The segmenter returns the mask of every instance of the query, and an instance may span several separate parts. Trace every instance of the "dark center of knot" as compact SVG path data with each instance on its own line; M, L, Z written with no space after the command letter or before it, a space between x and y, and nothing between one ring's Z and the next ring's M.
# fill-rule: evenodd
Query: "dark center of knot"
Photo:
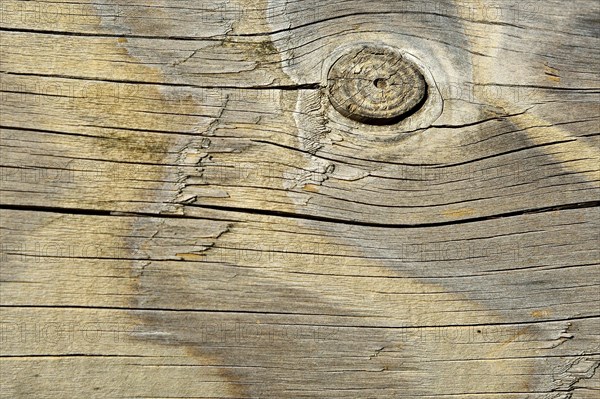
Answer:
M387 80L383 78L378 78L373 81L374 86L378 88L379 89L385 89L387 86Z

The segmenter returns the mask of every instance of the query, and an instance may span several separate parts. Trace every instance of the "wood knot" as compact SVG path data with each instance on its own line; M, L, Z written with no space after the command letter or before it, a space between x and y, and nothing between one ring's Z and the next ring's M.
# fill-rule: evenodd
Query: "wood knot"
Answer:
M341 114L353 120L368 124L381 125L395 123L407 117L419 109L425 101L427 96L427 84L424 77L415 64L403 57L400 51L388 47L368 46L355 49L341 56L331 67L328 74L328 91L331 104Z

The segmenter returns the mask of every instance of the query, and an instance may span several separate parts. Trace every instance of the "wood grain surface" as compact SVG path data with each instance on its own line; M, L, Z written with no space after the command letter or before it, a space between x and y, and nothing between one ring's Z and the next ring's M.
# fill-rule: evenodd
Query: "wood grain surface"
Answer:
M600 3L592 1L461 1L165 0L1 1L0 6L0 217L1 236L0 303L0 398L371 398L594 399L600 395L600 140ZM391 125L369 125L342 116L328 100L328 70L342 55L359 46L390 46L419 68L428 84L426 99L417 112Z

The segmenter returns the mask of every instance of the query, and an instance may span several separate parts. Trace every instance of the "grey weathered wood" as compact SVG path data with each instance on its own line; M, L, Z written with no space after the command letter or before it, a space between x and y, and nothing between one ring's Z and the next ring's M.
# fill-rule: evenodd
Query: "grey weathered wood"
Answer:
M597 3L584 1L516 4L511 2L315 1L145 2L105 1L77 3L4 0L2 4L0 61L1 249L1 397L172 398L428 398L449 397L562 399L598 397L600 355L599 148ZM424 106L409 118L387 126L368 126L342 116L329 104L327 72L346 49L368 44L392 46L406 53L431 84Z

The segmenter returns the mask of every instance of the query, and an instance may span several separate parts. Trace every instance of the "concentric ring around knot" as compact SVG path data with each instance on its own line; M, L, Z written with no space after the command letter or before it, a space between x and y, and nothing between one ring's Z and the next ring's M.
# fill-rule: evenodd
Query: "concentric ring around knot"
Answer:
M427 85L425 79L415 64L403 57L400 51L388 47L368 46L355 49L342 55L330 68L328 76L328 90L330 102L336 110L346 117L359 122L370 124L393 124L403 119L418 110L425 101L427 93Z

